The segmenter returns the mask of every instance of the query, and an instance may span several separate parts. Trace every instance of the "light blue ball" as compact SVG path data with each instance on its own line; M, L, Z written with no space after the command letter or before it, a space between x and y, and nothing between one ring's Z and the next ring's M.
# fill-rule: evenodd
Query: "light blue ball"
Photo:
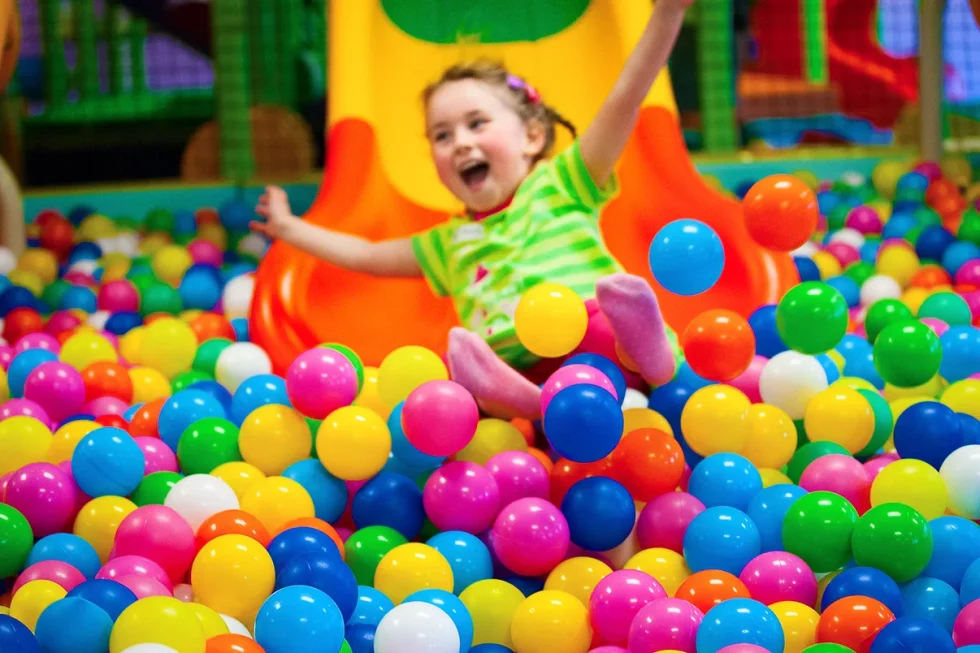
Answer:
M696 646L698 653L715 653L727 646L735 644L754 644L774 653L778 653L784 650L785 640L783 630L775 614L770 608L758 601L744 598L734 598L720 603L708 610L697 633Z
M108 649L113 622L107 613L99 607L81 598L67 597L53 603L42 612L36 623L35 634L41 649L45 653L105 653Z
M76 483L85 494L94 498L104 496L128 496L138 487L144 475L145 465L144 455L139 446L127 432L114 427L103 427L94 430L80 440L74 451L71 461L72 474Z
M666 224L656 235L649 248L649 263L653 276L665 289L678 295L691 296L705 292L715 285L721 276L725 262L725 251L719 235L709 226L699 220L683 219Z

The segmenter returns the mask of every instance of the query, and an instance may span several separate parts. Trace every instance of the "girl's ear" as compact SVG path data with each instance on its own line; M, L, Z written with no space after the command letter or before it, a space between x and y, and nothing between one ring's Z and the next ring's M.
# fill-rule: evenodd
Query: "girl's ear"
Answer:
M538 159L541 155L544 149L546 141L546 130L544 124L538 119L533 118L528 121L526 126L527 132L527 143L525 149L525 155L532 160Z

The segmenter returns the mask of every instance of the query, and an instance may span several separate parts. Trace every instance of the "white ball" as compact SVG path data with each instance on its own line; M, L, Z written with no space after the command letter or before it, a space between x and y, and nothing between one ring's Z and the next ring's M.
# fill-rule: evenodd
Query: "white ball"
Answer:
M248 629L239 621L233 617L218 613L228 627L231 634L238 634L252 639L252 636Z
M830 236L829 242L841 242L849 245L859 250L865 244L865 238L861 233L854 229L850 228L843 228Z
M178 481L171 489L165 499L164 505L172 509L182 516L195 532L206 519L222 511L239 509L240 505L234 490L222 479L206 474L194 474Z
M887 275L875 275L868 278L861 287L860 292L860 303L864 306L869 306L875 302L884 299L899 299L902 294L902 289L898 282L893 278Z
M107 321L111 317L111 313L108 311L102 310L98 310L86 319L86 323L96 329L103 330Z
M216 380L230 391L234 393L242 382L253 376L272 373L272 363L267 353L257 345L247 342L238 342L230 345L223 350L216 361L215 376Z
M248 254L260 258L269 246L269 241L259 234L253 232L244 237L238 244L238 252L242 254Z
M136 257L139 253L140 236L134 232L125 232L115 235L114 240L118 251L132 257Z
M973 444L961 447L950 454L941 465L940 475L946 486L948 502L948 506L951 512L971 520L980 519L980 445Z
M97 239L96 242L102 251L103 255L120 251L119 242L114 235L111 237L105 237Z
M222 305L226 319L231 320L237 318L245 318L249 316L250 308L255 285L255 280L253 274L244 274L230 280L224 288L222 296Z
M181 653L170 647L157 643L142 643L127 648L122 651L122 653Z
M811 241L807 241L802 245L790 254L795 257L809 258L811 257L820 250L819 246L815 243Z
M17 262L17 258L9 248L0 245L0 274L7 275L16 267Z
M374 649L375 653L456 653L460 652L460 636L451 618L441 609L428 603L412 601L400 605L391 610L383 617L376 630L374 641Z
M98 261L94 260L82 260L74 263L69 267L69 271L73 271L91 275L98 269L99 265Z
M632 388L626 388L625 397L621 407L624 411L626 410L636 408L646 408L648 405L648 398L641 392Z
M794 420L802 419L807 405L812 397L828 387L828 379L822 366L816 358L793 351L786 351L778 354L769 360L765 365L760 376L759 389L763 402L781 408Z
M854 171L847 171L841 176L841 180L847 185L853 188L863 186L866 182L866 176L860 172Z

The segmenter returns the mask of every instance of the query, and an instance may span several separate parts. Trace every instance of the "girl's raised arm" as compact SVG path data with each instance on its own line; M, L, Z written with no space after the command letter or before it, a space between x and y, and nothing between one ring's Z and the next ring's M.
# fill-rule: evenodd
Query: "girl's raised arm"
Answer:
M599 110L595 118L581 137L580 144L583 160L593 179L600 187L605 185L623 151L637 120L641 104L666 63L680 31L686 10L695 0L656 0L654 10L636 46L628 58L612 90Z

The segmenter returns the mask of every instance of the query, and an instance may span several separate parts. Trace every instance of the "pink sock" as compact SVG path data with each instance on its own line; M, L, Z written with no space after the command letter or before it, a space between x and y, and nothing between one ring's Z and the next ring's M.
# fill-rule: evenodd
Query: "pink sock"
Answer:
M656 297L648 282L640 277L623 273L617 273L599 280L596 285L597 299L600 308L608 320L619 345L627 356L638 366L638 370L647 382L655 387L670 381L676 371L674 356L667 339L665 323Z
M540 417L540 389L499 358L481 337L461 327L456 327L450 330L447 356L452 379L468 390L477 400L485 412L504 417L522 417L533 420Z

